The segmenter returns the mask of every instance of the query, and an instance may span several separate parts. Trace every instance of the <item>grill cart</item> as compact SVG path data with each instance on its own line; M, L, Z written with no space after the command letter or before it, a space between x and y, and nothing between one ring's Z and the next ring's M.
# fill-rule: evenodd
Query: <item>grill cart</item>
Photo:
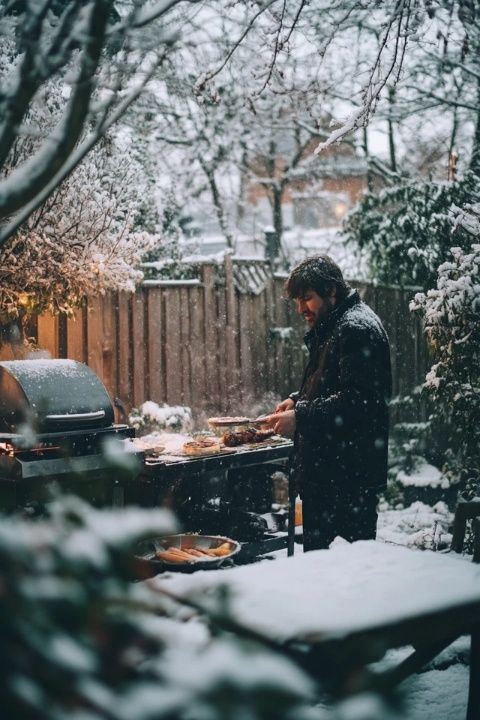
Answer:
M114 413L111 401L102 382L88 366L72 360L19 360L0 362L0 508L6 512L30 506L38 507L50 496L52 483L57 483L63 491L72 491L97 505L112 505L116 478L105 446L108 441L133 437L134 431L126 425L114 424ZM122 443L114 452L122 452ZM143 461L143 453L136 454Z
M242 548L235 561L240 562L252 559L267 552L287 547L287 540L293 548L294 518L288 524L290 531L287 535L286 512L271 513L271 474L277 470L283 470L293 445L290 441L282 440L259 446L240 446L204 457L194 458L170 455L155 457L146 456L143 472L133 482L124 484L125 503L147 506L167 506L172 508L179 518L184 531L212 535L225 535L241 543Z

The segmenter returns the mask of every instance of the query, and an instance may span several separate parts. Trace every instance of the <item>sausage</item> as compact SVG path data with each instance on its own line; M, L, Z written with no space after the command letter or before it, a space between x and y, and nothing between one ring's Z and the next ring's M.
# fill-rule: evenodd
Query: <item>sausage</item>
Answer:
M209 550L209 554L214 555L212 556L220 557L225 556L230 554L232 550L230 543L226 542L215 548L213 548Z
M160 551L156 553L157 557L163 560L169 561L180 562L190 561L194 559L194 557L188 553L178 548L171 547L164 551Z
M159 551L156 553L156 557L161 560L165 562L176 563L184 563L185 559L181 557L177 554L169 550L164 551Z

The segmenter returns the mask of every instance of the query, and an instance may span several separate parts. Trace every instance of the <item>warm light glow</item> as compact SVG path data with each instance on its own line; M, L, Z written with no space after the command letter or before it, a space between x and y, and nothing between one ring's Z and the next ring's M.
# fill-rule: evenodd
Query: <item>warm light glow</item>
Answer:
M341 219L345 214L347 209L346 204L342 202L337 202L334 207L334 212L337 219Z
M28 306L30 297L28 293L24 292L18 295L18 304L25 307Z

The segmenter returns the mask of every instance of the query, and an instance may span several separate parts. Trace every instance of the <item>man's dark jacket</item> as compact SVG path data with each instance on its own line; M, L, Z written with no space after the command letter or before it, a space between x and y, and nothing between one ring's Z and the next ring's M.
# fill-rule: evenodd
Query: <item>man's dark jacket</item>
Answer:
M324 322L319 323L305 335L309 358L300 391L295 397L296 433L293 463L299 492L327 497L333 492L339 501L343 492L353 498L365 488L383 489L386 483L388 439L388 414L387 401L391 394L391 370L388 338L379 318L359 297L353 289L346 298L338 304Z

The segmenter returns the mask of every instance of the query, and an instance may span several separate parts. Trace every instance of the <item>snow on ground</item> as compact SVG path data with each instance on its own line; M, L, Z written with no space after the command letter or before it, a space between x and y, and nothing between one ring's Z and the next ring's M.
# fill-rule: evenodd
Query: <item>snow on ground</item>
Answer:
M411 720L463 720L466 715L469 675L469 670L467 666L460 664L455 664L444 670L433 670L413 676L406 681L403 687L406 699L405 712L405 717Z
M354 698L333 709L327 705L322 704L318 706L321 713L319 720L370 720L374 718L383 718L383 720L464 720L466 715L469 675L468 666L458 663L443 670L435 669L430 669L410 677L402 685L401 704L397 711L379 711L371 702L366 714L362 713L360 703L362 698Z
M386 502L380 505L375 558L371 555L363 561L374 566L374 582L381 588L394 556L407 559L398 562L398 588L391 590L393 599L386 608L375 604L375 590L372 590L372 601L363 604L352 599L356 591L349 579L362 561L362 548L372 543L358 543L353 555L345 541L337 540L330 551L320 551L336 577L331 581L339 592L341 602L328 605L328 594L319 590L327 599L325 609L333 620L340 618L341 607L351 617L350 607L356 607L354 622L377 621L379 613L387 613L391 618L397 611L402 612L409 603L416 607L423 598L427 606L437 603L441 591L437 586L438 574L429 563L437 557L444 571L447 562L449 570L449 585L463 596L467 591L480 592L480 567L472 565L469 558L420 551L426 548L436 550L450 543L449 530L453 517L445 502L439 501L432 507L421 502L414 502L408 507L390 508ZM304 554L297 544L294 558L286 558L286 549L271 554L275 562L264 561L259 565L236 567L217 573L200 572L190 576L172 574L167 582L170 590L195 589L205 598L202 578L214 583L231 575L240 586L252 587L254 581L257 600L268 608L267 619L281 630L286 627L292 632L295 622L305 623L318 609L300 610L298 602L308 602L318 581L323 588L330 585L316 571L316 553ZM402 703L397 715L388 716L411 720L463 720L466 713L469 673L469 638L463 636L441 653L421 672L410 677L400 686ZM432 486L443 488L441 475L426 463L420 463L414 473L408 477L407 483L416 487ZM280 570L283 606L295 606L294 622L278 614L271 603L275 594L271 577L276 575L275 566ZM341 717L359 718L359 707L331 708L319 705L322 720L337 720ZM411 652L411 647L389 651L378 666L393 665ZM240 616L243 611L250 622L255 611L240 600ZM249 578L255 568L260 580ZM389 554L382 559L382 544ZM288 576L288 585L283 581Z
M434 487L449 487L449 480L443 475L439 469L429 463L423 458L419 458L416 463L414 472L410 473L400 470L397 475L396 479L404 486L425 487L425 486Z
M453 515L449 510L445 502L439 501L432 507L422 502L418 501L405 508L395 509L389 509L386 503L380 506L377 528L377 538L388 543L423 549L436 549L447 547L451 541L451 534L447 531L453 519Z

